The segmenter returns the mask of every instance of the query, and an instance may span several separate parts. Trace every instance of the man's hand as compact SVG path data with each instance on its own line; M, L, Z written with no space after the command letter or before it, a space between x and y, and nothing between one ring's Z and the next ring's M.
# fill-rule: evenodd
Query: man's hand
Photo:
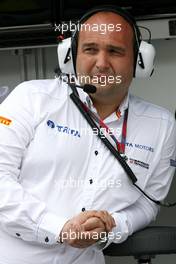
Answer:
M79 248L82 248L87 247L95 243L100 238L102 238L102 233L105 237L107 232L110 232L115 225L115 222L112 216L106 211L86 211L84 212L83 212L66 222L60 234L60 240L67 243L71 246Z

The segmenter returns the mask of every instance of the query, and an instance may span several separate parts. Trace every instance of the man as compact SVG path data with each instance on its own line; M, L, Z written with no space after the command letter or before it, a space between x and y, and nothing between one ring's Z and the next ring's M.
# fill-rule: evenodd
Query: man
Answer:
M102 248L108 246L111 242L120 243L137 230L146 226L156 217L159 207L145 197L132 185L120 164L94 133L90 133L90 126L81 115L69 96L72 91L68 84L56 79L25 82L17 87L2 104L0 110L1 121L0 128L0 191L1 195L0 204L0 264L46 264L73 263L78 264L87 263L97 264L104 263ZM80 98L96 117L100 118L106 125L114 131L118 142L121 141L125 113L128 111L127 127L125 144L117 144L124 147L124 153L127 157L127 161L137 177L139 186L157 200L163 200L167 193L172 179L174 169L170 164L170 159L175 160L175 130L174 119L168 111L141 100L129 94L128 90L133 77L134 69L134 30L129 21L115 12L106 10L92 14L85 22L91 25L110 24L122 24L121 32L107 31L105 35L98 31L79 31L78 46L76 50L76 76L89 76L90 83L96 85L96 93L88 95L78 88ZM111 76L116 80L116 75L121 76L121 83L111 82L102 85L102 77L106 79ZM94 79L99 81L95 84Z

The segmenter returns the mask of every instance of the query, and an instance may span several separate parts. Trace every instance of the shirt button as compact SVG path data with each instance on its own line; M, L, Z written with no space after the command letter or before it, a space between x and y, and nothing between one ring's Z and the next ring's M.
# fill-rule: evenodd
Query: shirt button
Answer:
M97 150L94 152L96 156L97 154L98 156L98 151Z
M20 234L18 233L16 233L16 236L20 237Z
M49 242L49 238L47 236L45 239L45 242Z
M91 185L93 182L93 180L91 179L89 181Z
M84 206L82 209L82 213L83 212L86 210Z

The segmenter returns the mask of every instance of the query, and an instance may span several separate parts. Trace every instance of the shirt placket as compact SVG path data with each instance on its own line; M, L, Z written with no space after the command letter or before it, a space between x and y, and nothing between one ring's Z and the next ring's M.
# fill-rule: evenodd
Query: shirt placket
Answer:
M93 206L96 190L96 183L98 178L99 168L99 163L101 162L100 147L99 149L98 144L94 143L92 149L88 170L85 177L85 184L83 190L83 194L81 204L81 211L90 210L94 207ZM95 135L92 136L96 137ZM96 140L95 140L96 142L98 141Z

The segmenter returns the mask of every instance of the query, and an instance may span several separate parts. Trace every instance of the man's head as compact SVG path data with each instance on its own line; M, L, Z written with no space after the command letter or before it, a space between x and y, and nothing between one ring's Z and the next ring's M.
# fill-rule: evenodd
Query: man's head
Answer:
M80 38L80 34L88 32L89 33L93 32L95 34L96 32L99 39L98 32L100 36L107 35L108 33L112 33L112 31L118 35L122 34L124 32L125 24L129 24L133 33L133 55L134 53L133 62L133 77L142 78L147 78L151 76L153 72L154 68L155 49L151 43L150 45L151 34L148 42L142 40L140 31L135 21L127 12L120 8L115 6L100 6L89 11L80 19L77 25L77 29L75 23L74 25L76 29L74 33L71 38L66 39L58 46L58 50L59 66L62 73L71 74L77 74L76 63L77 60L78 44ZM105 21L105 16L109 15L111 12L111 16L116 17L115 22L114 20L109 25L109 22ZM99 18L98 24L92 22L92 18L99 17L101 13L105 15L101 20L101 22ZM119 24L121 19L123 20L123 24ZM119 20L117 25L117 16ZM88 22L91 21L91 24Z
M135 78L136 62L137 58L141 41L141 34L139 29L134 18L125 10L120 7L112 5L104 5L102 6L96 7L90 10L83 15L77 23L77 29L74 33L72 37L72 50L73 64L75 68L75 73L76 71L76 60L78 43L79 35L80 31L83 30L88 31L89 25L87 21L90 17L100 12L111 12L120 16L124 18L131 26L133 30L134 36L134 40L133 44L134 50L134 76ZM112 24L107 24L101 23L98 25L102 34L106 34L107 30L112 31ZM121 25L117 24L116 23L117 28L114 28L114 31L119 32L119 29ZM92 31L96 32L96 25L98 24L94 24Z
M115 12L102 10L92 14L87 19L83 19L84 27L81 27L77 36L76 53L76 72L80 82L83 84L89 82L97 87L97 91L95 96L106 96L106 99L119 95L125 95L127 92L133 76L135 60L136 37L133 26L127 19ZM104 30L102 33L102 27Z

